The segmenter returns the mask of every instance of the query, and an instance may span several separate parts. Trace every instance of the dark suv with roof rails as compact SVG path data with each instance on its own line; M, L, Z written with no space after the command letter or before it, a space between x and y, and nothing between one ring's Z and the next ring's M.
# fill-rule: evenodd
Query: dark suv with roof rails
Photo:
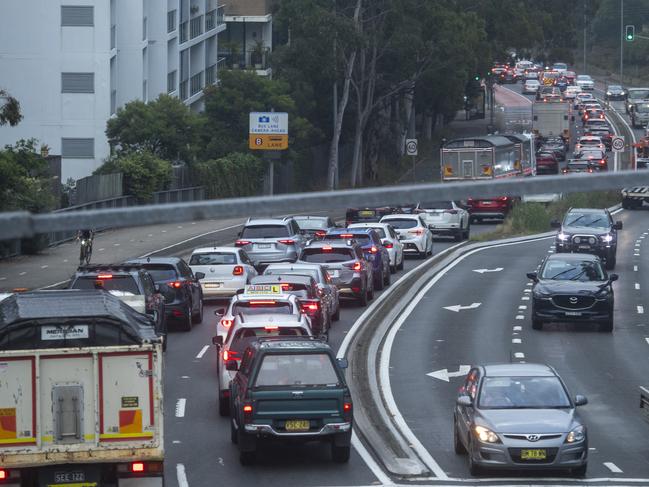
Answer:
M148 257L146 258L128 260L126 264L135 264L140 265L148 271L157 285L165 285L169 288L169 292L164 293L165 301L165 312L167 320L181 323L185 331L190 331L193 324L201 324L203 317L203 294L199 280L206 276L201 271L195 274L184 260L178 257Z
M603 259L607 269L614 269L616 262L617 240L617 231L622 229L623 225L621 221L614 221L608 209L596 209L570 208L566 214L562 223L556 220L552 222L552 227L559 229L555 242L556 252L577 252L594 254Z

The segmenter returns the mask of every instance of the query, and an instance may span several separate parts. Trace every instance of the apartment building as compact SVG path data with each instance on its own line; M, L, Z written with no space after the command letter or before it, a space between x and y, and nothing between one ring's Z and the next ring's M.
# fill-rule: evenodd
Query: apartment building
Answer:
M169 93L180 98L195 111L203 108L202 89L207 85L216 83L219 64L218 35L225 30L224 9L216 0L5 0L0 5L0 85L20 101L24 118L17 127L0 127L0 145L11 144L22 138L35 138L49 147L49 154L61 155L62 182L87 176L100 166L111 151L105 135L106 122L120 107L132 100L152 100L162 93Z
M229 69L254 69L259 76L272 76L272 71L269 60L269 56L272 50L272 0L223 0L227 29L221 38L221 43L219 47L220 57L225 58L225 66Z

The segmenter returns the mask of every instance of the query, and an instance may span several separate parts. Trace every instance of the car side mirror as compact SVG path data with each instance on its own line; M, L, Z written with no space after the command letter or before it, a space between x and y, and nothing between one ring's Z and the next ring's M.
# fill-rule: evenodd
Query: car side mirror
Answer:
M575 406L582 406L588 404L588 400L586 396L580 395L576 395L574 399Z
M530 272L526 274L527 278L535 282L538 282L538 276L536 272Z
M623 222L621 221L616 221L614 224L614 228L617 230L622 230L623 228Z
M221 316L225 314L225 308L217 308L214 312L215 315L217 316Z
M238 369L238 362L235 360L231 360L226 362L226 370L231 371L237 371Z
M617 281L619 278L618 274L617 274L614 273L609 275L609 281L612 282Z
M341 369L345 369L348 368L348 360L345 358L337 358L336 360L338 365Z
M197 280L201 280L201 279L205 278L205 273L201 272L196 272L194 275Z
M223 340L223 336L218 335L213 337L212 338L212 343L215 345L220 347L223 346L224 341Z
M551 228L560 228L562 223L557 220L552 220L550 224L551 226Z
M468 407L472 406L473 402L470 396L466 395L463 395L458 397L456 401L457 405L465 407Z

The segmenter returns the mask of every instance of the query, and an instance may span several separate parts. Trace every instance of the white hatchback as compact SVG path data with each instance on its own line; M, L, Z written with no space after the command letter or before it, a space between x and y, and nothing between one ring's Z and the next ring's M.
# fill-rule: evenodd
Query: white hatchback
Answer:
M524 83L523 90L523 94L536 94L540 87L540 82L536 79L527 79Z
M382 217L380 222L389 224L394 228L397 233L406 253L414 253L424 259L427 255L432 255L433 249L433 236L422 216L418 214L392 214Z
M393 274L397 270L402 270L404 265L404 247L399 238L399 236L393 227L387 223L367 222L365 223L355 223L348 225L348 228L370 228L375 230L378 234L384 247L387 249L389 255L390 265L390 269Z
M244 289L251 279L259 274L243 249L234 247L207 247L195 249L190 257L189 265L193 272L201 272L206 275L201 281L204 299L214 298L229 297Z
M468 239L470 234L470 216L468 211L453 201L436 201L419 203L417 209L423 217L428 227L434 235L447 236L451 236L457 241L461 241L465 238Z

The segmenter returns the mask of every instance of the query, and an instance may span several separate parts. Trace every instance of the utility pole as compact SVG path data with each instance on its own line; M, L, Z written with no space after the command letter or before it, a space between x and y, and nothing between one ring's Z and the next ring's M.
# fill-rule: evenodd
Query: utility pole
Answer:
M620 84L623 84L623 57L624 35L624 20L623 16L624 10L624 0L621 0L620 21L620 68L619 66L620 74Z
M583 9L584 15L583 20L584 24L583 33L583 72L587 74L586 63L586 56L587 34L587 25L586 4L586 0L584 0L583 5Z

